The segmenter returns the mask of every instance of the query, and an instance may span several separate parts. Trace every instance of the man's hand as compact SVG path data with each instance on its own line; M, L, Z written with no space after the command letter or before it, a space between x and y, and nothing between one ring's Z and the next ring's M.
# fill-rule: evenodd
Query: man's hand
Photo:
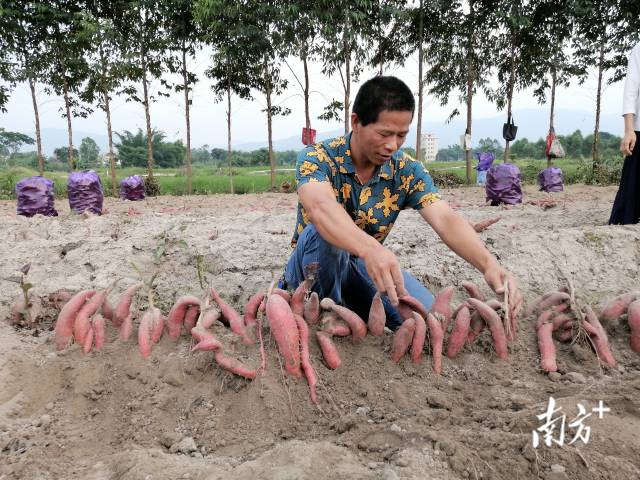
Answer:
M634 131L629 131L631 132L626 132L621 142L620 151L626 156L631 155L636 143L636 135Z
M404 283L401 267L395 254L385 247L379 244L367 249L361 256L365 264L368 274L375 284L378 291L387 295L392 305L397 307L398 303L398 297L405 294Z
M519 291L517 282L514 276L496 262L484 271L484 279L497 295L504 295L505 291L505 283L507 283L509 312L510 318L518 318L523 306L523 297Z

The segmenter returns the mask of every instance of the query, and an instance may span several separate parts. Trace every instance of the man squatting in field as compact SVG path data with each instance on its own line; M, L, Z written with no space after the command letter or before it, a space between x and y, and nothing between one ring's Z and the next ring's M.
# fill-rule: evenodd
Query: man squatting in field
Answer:
M448 247L482 273L488 285L498 294L503 293L505 280L511 276L512 291L508 293L511 301L517 301L521 298L513 278L487 249L468 221L458 214L442 199L430 176L420 163L399 150L406 139L415 109L414 97L407 85L395 77L377 76L362 84L354 100L350 134L309 146L300 152L296 166L297 191L299 198L296 226L292 241L294 247L279 287L294 289L305 279L305 272L315 271L313 290L322 298L328 297L366 318L376 291L387 295L383 297L388 327L394 330L403 322L397 310L398 298L408 292L429 310L434 300L432 293L407 271L403 271L395 254L382 245L401 210L407 208L417 209Z

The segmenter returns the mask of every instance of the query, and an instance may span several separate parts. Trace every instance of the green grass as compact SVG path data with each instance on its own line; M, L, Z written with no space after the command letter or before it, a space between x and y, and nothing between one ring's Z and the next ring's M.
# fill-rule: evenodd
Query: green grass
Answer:
M194 194L211 194L230 193L230 183L227 169L208 166L197 165L193 167L192 185ZM251 167L233 167L234 192L238 194L249 193L260 193L270 191L271 184L268 166L255 166ZM162 194L171 195L186 195L186 178L184 169L155 169L154 174L158 181ZM563 169L565 184L589 182L591 166L590 160L570 159L557 159L552 164ZM15 184L20 179L29 176L37 175L37 171L22 167L15 167L5 170L0 170L0 199L15 199ZM546 160L520 159L515 161L522 173L523 183L536 183L538 172L547 166ZM465 161L454 162L433 162L426 165L430 171L454 174L464 181L466 177ZM45 177L53 180L56 197L66 197L67 172L45 172ZM121 179L131 175L146 175L146 168L123 168L115 170L118 186ZM295 176L293 170L276 173L275 185L277 190L284 181L294 185ZM111 195L111 181L107 167L98 170L106 195ZM616 168L620 168L615 162L604 161L606 165ZM476 183L476 170L472 168L472 183ZM614 176L609 183L616 183ZM267 173L251 173L264 170ZM286 170L292 166L285 166Z

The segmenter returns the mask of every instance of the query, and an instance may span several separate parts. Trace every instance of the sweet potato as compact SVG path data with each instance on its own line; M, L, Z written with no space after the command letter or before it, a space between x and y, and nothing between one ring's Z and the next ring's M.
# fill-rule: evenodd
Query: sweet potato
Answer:
M467 343L470 344L474 342L476 338L482 331L486 325L484 320L476 310L473 310L472 314L471 312L470 326L467 339Z
M143 285L143 283L139 283L131 286L125 290L120 299L113 313L112 322L116 328L120 328L122 324L129 315L131 305L133 298L137 292Z
M319 299L317 292L312 292L309 297L304 304L304 309L303 316L306 321L309 325L313 325L317 324L319 317L320 312Z
M432 357L432 368L435 374L442 374L442 356L444 336L444 331L441 322L433 315L429 312L426 322L429 333L429 337Z
M367 326L370 333L375 336L381 336L384 334L384 330L386 323L386 318L384 306L380 293L377 291L373 298L369 314Z
M475 231L478 233L482 232L490 226L497 222L502 218L500 217L494 217L496 218L487 219L483 221L473 224L474 223L471 224Z
M450 304L453 295L455 291L455 287L449 286L440 291L436 296L434 303L431 309L432 313L442 315L442 325L444 330L446 331L448 323L451 319L452 311Z
M406 294L398 298L400 304L398 308L404 321L413 317L412 311L414 311L420 314L424 318L426 318L428 311L421 302L409 294ZM404 309L405 306L409 308L409 310Z
M324 318L322 323L321 330L333 336L345 337L351 335L351 330L347 324L339 320L334 316L330 316Z
M537 320L536 323L536 330L540 328L543 324L551 322L551 319L554 314L555 313L551 310L545 310L539 315Z
M574 318L570 315L565 313L555 315L552 319L553 331L555 331L559 329L564 330L567 324L570 328Z
M317 379L315 371L311 364L309 352L309 328L305 320L299 315L294 314L295 319L298 327L300 339L300 356L301 366L309 386L311 400L314 404L318 404L317 393L316 394Z
M332 298L326 297L320 301L320 305L321 309L326 310L331 310L332 306L336 304L335 303Z
M278 288L274 288L272 292L272 293L281 296L289 305L291 301L291 295L285 290Z
M294 377L300 378L302 374L300 367L300 342L297 324L293 313L288 303L280 296L276 294L269 294L266 306L266 313L272 335L276 341L279 351L283 358L285 370Z
M541 310L538 307L542 301L548 298L552 295L556 294L560 292L565 293L569 293L567 288L562 287L555 290L549 291L538 297L530 304L525 313L525 316L529 316L534 314L537 310Z
M331 336L325 332L319 331L315 334L322 352L323 358L326 365L329 369L337 369L341 364L341 360L338 353L336 348L331 339Z
M264 299L265 293L261 291L257 293L250 298L246 304L244 308L244 314L243 318L245 326L252 333L255 329L257 324L257 320L258 309L260 305Z
M205 330L211 328L216 321L221 317L220 311L210 308L203 313L196 324L196 327L200 327Z
M492 335L497 356L502 359L506 360L508 356L507 342L503 323L498 314L490 307L484 303L476 299L470 298L467 301L481 316L489 327Z
M545 298L540 301L535 308L534 311L542 311L546 310L551 307L567 302L569 302L571 298L569 294L565 292L554 292L549 295Z
M454 358L462 348L467 340L470 326L471 315L468 307L465 306L459 310L455 318L453 328L449 337L448 345L446 354L450 358Z
M90 352L92 348L93 344L94 332L93 328L90 324L88 331L86 333L83 343L83 351L85 354Z
M427 326L424 319L417 312L413 312L413 317L415 321L415 329L414 334L411 345L410 351L410 355L412 362L416 363L420 363L422 360L422 355L426 338Z
M361 317L354 312L347 308L336 304L331 307L334 312L348 324L351 331L351 335L352 343L356 343L366 336L367 330L366 324Z
M489 306L496 311L501 310L503 309L504 305L503 303L494 298L487 300L484 302Z
M466 290L469 297L479 299L477 300L485 301L485 296L481 292L479 288L475 283L468 281L461 282L461 286Z
M571 324L565 325L563 328L556 331L556 337L558 340L562 342L566 342L572 340L574 336L573 329L573 325Z
M632 302L629 306L627 311L628 313L628 322L630 329L631 333L630 340L630 346L634 352L640 353L640 299Z
M143 314L138 329L138 347L142 357L146 359L150 356L151 352L151 332L153 324L153 311L150 309Z
M546 372L553 372L557 371L556 356L556 351L552 336L553 326L552 322L545 322L537 329L538 345L541 359L540 364L541 368Z
M177 300L170 310L167 319L167 332L169 337L175 340L179 338L187 311L190 306L200 306L200 299L194 296L187 295L179 298Z
M223 348L222 344L215 338L213 334L202 327L198 325L191 330L191 335L195 338L198 343L193 347L192 347L191 351L214 351Z
M106 297L102 305L101 312L102 317L111 321L113 321L114 311L107 298Z
M192 328L194 328L200 313L200 306L192 305L187 308L183 323L185 331L190 334Z
M626 312L629 306L636 298L640 298L639 292L631 292L619 296L607 302L600 313L600 319L603 321L613 321Z
M91 327L90 318L101 308L106 296L106 290L101 290L91 297L80 309L75 319L73 330L74 340L83 345L85 344L85 338Z
M612 367L616 366L616 362L610 349L608 338L604 329L600 323L597 316L588 304L585 308L585 321L583 321L583 326L587 332L592 338L594 348L600 360L604 363Z
M100 314L96 314L93 318L92 322L94 334L94 339L96 350L101 351L104 345L105 339L105 327L106 329L105 318Z
M392 342L391 358L393 362L398 363L408 350L412 343L415 332L415 318L409 318L404 321L394 334Z
M130 314L125 317L125 319L121 324L119 330L119 336L120 340L125 342L128 341L133 331L133 322L132 315Z
M216 302L222 313L222 317L226 319L232 332L233 332L239 336L245 345L250 345L254 343L252 339L247 334L244 322L242 318L235 309L223 301L220 296L214 288L210 288L212 299Z
M165 323L165 319L162 314L159 308L155 307L151 307L148 309L152 312L151 329L151 340L154 344L158 342L163 334Z
M215 351L214 358L217 364L226 370L236 375L249 379L253 379L257 376L257 371L252 369L248 367L238 360L232 357L229 357L224 354L222 349L220 349Z
M290 304L293 313L302 316L304 315L305 299L308 289L309 281L303 280L296 289L291 297Z

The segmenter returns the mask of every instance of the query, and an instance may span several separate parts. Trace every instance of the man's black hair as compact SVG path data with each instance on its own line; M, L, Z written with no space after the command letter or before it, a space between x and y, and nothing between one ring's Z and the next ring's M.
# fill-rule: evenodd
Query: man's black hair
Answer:
M360 88L355 98L352 111L357 114L361 124L365 126L378 120L379 113L384 110L397 111L409 111L413 115L415 108L415 102L414 97L410 89L404 82L397 78L392 76L376 76L366 81Z

